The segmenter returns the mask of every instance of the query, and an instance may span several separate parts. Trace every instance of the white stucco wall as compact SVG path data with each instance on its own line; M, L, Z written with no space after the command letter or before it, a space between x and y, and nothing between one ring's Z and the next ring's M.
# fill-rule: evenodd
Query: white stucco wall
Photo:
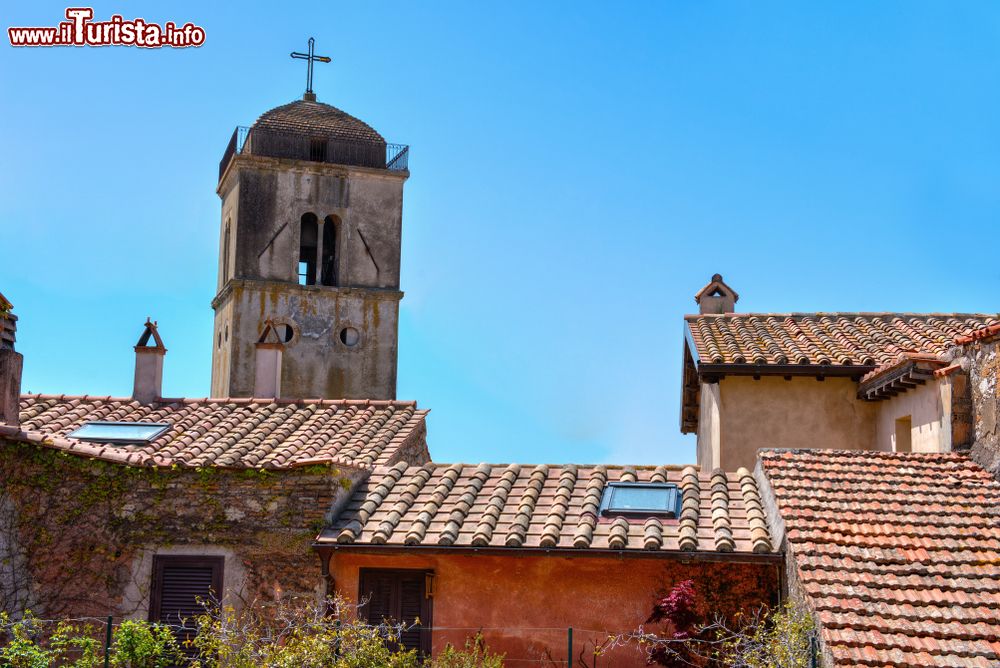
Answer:
M952 402L952 384L949 378L932 380L889 399L877 402L875 448L884 451L895 451L896 419L911 417L911 447L913 452L949 452L952 448L951 410Z

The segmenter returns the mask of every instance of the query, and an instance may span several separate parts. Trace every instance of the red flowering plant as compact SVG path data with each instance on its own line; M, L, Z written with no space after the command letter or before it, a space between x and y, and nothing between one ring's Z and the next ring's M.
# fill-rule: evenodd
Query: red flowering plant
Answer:
M610 637L602 646L599 653L605 653L614 648L637 644L645 651L647 664L678 668L725 666L729 668L807 668L815 663L812 639L815 628L810 614L804 609L791 603L772 610L762 607L749 614L737 613L735 626L720 617L706 621L698 594L692 579L676 583L667 593L655 597L652 613L644 624L663 624L659 632L649 630L644 626L629 634Z
M703 632L696 591L692 580L686 580L677 584L663 596L655 600L652 613L645 624L664 623L669 625L666 634L649 636L639 641L647 649L647 663L670 667L702 665L700 658L693 649L692 642L699 640Z

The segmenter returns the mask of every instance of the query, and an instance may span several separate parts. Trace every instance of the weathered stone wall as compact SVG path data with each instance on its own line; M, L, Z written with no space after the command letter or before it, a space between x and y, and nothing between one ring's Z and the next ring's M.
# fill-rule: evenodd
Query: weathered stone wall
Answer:
M969 383L971 387L974 440L972 455L977 462L1000 478L1000 402L997 395L998 378L1000 380L1000 341L995 339L988 342L977 342L966 345L966 353L969 369Z
M969 451L974 439L972 395L968 374L964 371L960 371L945 377L943 382L949 383L951 387L951 450L956 451Z
M369 290L255 281L231 281L217 306L217 328L215 357L212 396L252 397L254 387L256 343L267 319L293 327L293 338L286 343L282 356L281 397L294 398L396 399L398 306L402 293L390 290ZM346 345L339 333L348 326L357 330L361 336L354 345Z
M47 616L146 615L153 554L225 555L225 599L236 605L253 601L263 604L279 595L315 595L325 592L318 559L310 546L330 510L363 475L361 471L318 466L270 472L249 470L135 468L69 455L49 448L0 440L0 553L0 610L18 611L28 608Z
M300 219L304 213L314 213L321 221L330 214L341 220L336 234L338 286L396 289L399 285L403 185L407 174L313 162L245 156L237 158L220 192L223 196L222 228L230 218L236 234L231 239L235 255L231 264L234 278L297 282Z

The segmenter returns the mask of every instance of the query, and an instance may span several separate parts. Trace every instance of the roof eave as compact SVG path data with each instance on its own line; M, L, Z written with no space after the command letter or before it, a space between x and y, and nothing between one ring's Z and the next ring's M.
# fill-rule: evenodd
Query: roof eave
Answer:
M371 554L408 553L498 556L527 556L629 558L656 558L688 562L705 562L754 563L781 564L784 558L783 553L777 552L756 553L750 552L691 551L667 550L583 548L497 547L414 545L354 543L338 543L317 538L311 546L321 554L331 554L338 551Z
M746 363L742 364L719 363L697 365L698 377L704 382L716 382L723 377L728 375L749 376L757 377L762 376L801 376L822 378L829 377L847 377L858 380L867 373L875 369L875 365L794 364L760 364Z
M680 430L682 434L697 433L700 416L700 380L697 373L699 362L698 352L692 338L689 325L685 321L681 381L682 379L680 417Z
M860 382L857 393L858 398L865 401L879 401L887 399L926 383L935 378L937 370L948 366L947 361L929 356L904 357L894 363L865 376Z

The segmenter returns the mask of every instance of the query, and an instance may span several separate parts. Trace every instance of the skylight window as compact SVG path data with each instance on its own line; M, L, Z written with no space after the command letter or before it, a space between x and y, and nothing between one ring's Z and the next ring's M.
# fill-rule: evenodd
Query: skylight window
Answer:
M108 443L135 444L143 444L148 443L167 430L170 425L165 423L119 422L110 422L95 421L86 423L68 435L69 438L74 438L85 441Z
M680 496L676 485L661 483L640 483L610 483L605 489L600 510L603 516L628 516L639 517L658 516L668 518L676 518L679 513Z

